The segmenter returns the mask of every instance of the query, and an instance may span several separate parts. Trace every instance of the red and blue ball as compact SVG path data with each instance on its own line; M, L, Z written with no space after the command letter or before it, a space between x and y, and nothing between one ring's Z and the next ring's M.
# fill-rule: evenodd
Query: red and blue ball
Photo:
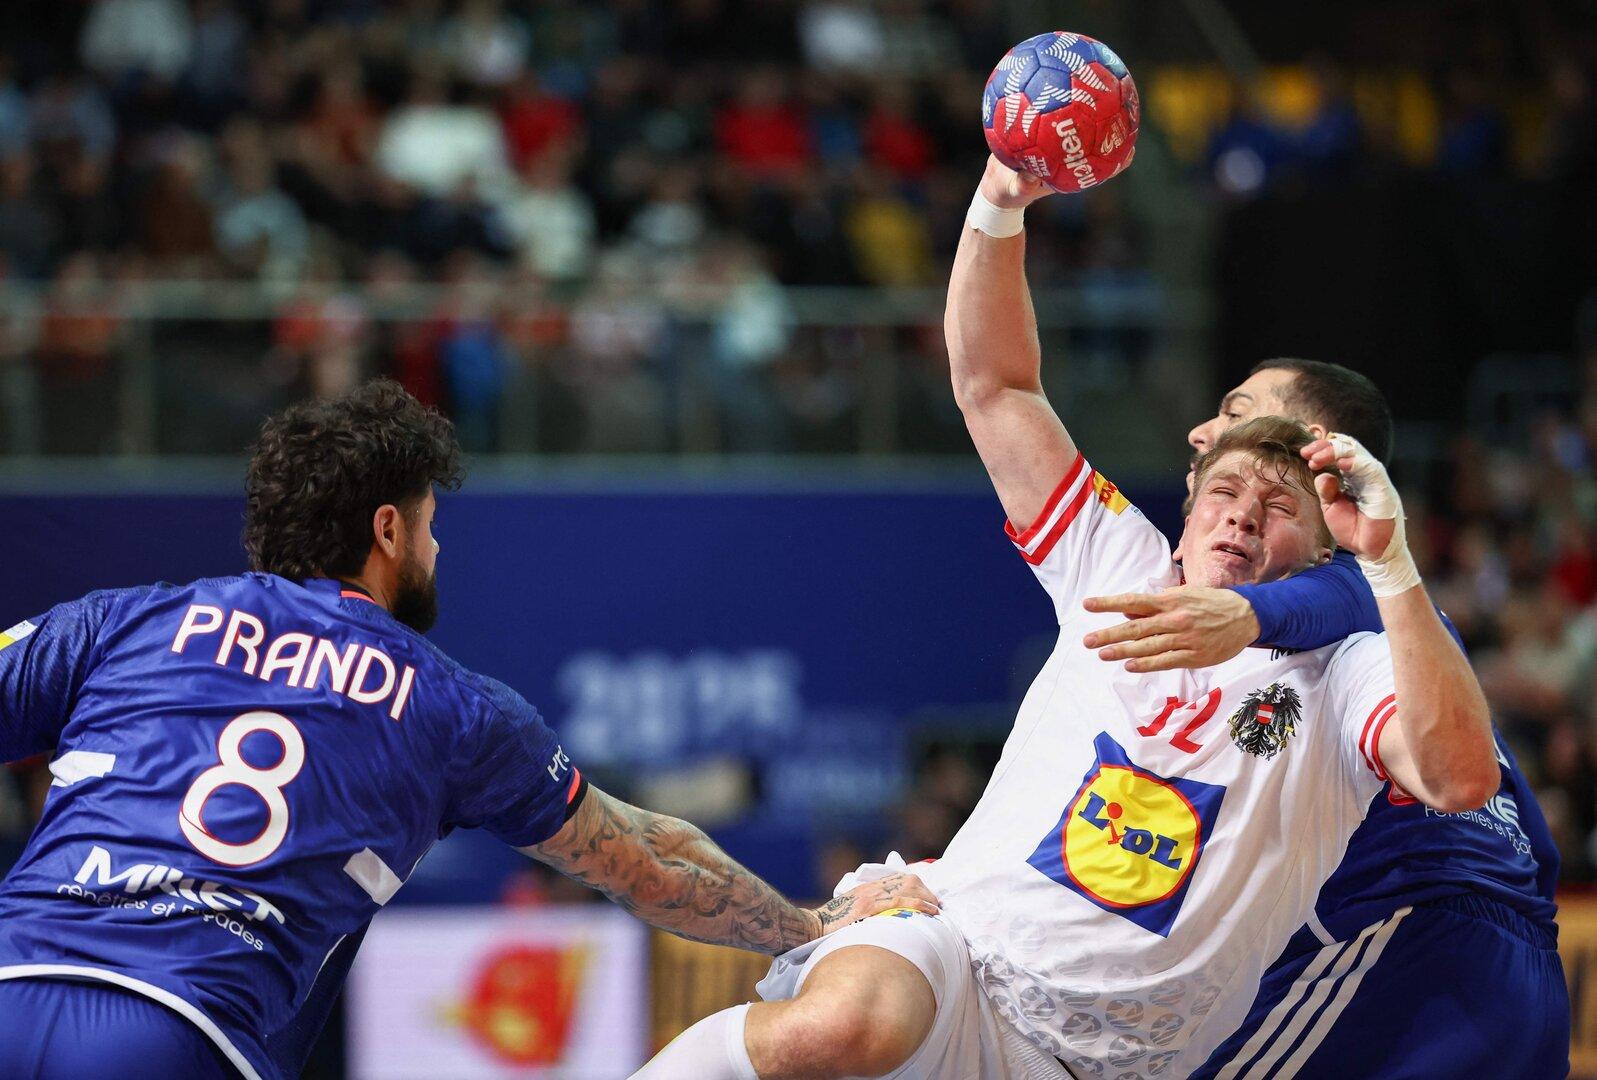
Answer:
M1133 159L1140 120L1140 101L1133 79L1121 59L1103 43L1084 35L1056 30L1027 39L1008 51L987 80L982 103L983 129L990 149L1005 166L1034 175L1059 192L1076 192L1102 184L1124 170Z

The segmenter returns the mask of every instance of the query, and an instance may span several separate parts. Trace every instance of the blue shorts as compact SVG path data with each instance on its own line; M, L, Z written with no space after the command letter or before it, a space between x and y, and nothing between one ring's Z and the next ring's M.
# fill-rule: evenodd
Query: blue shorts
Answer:
M1266 974L1245 1022L1192 1076L1193 1080L1261 1080L1294 1077L1300 1080L1448 1080L1491 1076L1527 1080L1562 1080L1569 1075L1570 1003L1554 932L1491 900L1461 895L1401 910L1349 941L1327 946L1302 930Z
M233 1078L239 1075L201 1030L165 1006L133 992L100 982L25 978L0 981L0 1076L10 1080L83 1080L88 1077L116 1077L120 1080L169 1080L173 1078Z

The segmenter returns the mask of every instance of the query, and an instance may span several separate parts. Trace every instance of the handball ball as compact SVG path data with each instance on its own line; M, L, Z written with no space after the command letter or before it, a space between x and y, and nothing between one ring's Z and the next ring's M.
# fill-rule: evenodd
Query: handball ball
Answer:
M1140 120L1140 100L1129 70L1109 47L1085 35L1057 31L1035 36L1014 46L1000 61L986 83L982 105L984 133L992 153L1009 168L1033 174L1058 192L1076 192L1104 183L1125 169L1132 161Z

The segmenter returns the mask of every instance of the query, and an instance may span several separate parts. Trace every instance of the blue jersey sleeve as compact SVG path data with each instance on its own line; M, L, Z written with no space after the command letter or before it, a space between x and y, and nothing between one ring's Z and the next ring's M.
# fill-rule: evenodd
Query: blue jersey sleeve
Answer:
M1359 632L1382 632L1384 628L1376 601L1354 554L1340 550L1329 563L1276 582L1232 587L1251 604L1261 629L1256 644L1305 650L1323 647ZM1462 649L1463 641L1450 620L1439 611L1445 628Z
M1328 645L1359 631L1380 632L1383 628L1374 597L1352 553L1338 552L1330 562L1280 581L1234 587L1251 604L1260 625L1259 643L1283 648L1310 649Z
M92 665L92 658L102 628L114 603L135 590L94 592L80 599L58 605L42 616L25 620L0 633L0 761L13 761L54 749Z
M451 799L450 826L483 828L506 843L520 848L547 841L562 827L581 789L581 776L535 708L507 686L480 676L471 676L467 693L469 715L450 767Z

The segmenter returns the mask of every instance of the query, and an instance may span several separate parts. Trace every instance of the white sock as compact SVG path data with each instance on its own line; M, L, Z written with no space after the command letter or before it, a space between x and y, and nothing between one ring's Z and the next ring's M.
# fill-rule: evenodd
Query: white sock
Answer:
M698 1022L678 1036L647 1064L632 1076L632 1080L759 1080L748 1054L744 1038L747 1013L750 1005L746 1003L714 1014Z

